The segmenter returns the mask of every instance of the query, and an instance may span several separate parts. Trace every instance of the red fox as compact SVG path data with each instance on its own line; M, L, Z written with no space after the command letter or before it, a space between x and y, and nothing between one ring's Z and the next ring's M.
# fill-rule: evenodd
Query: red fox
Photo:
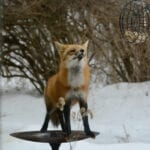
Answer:
M87 100L88 90L90 75L90 70L88 64L87 53L88 41L83 44L79 45L75 44L62 44L58 42L55 42L55 45L59 52L60 58L59 70L58 73L49 78L49 79L45 88L45 92L44 92L47 111L47 113L45 117L45 120L41 129L41 131L46 131L47 129L49 120L51 120L54 125L56 126L61 125L63 131L65 131L68 135L71 133L70 116L70 110L73 105L77 102L79 102L80 108L85 108L86 112L87 110ZM94 133L91 131L89 125L88 121L88 117L86 114L85 116L81 118L83 119L84 130L86 134L92 137L95 137ZM65 101L64 110L62 111L59 109L51 114L48 113L55 108L60 98L64 98Z

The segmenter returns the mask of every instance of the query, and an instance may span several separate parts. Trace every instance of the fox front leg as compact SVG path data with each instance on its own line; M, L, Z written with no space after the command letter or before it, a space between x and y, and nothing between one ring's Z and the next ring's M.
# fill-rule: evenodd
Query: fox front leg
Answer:
M65 101L66 100L62 97L59 97L58 102L56 105L57 109L57 111L59 118L60 124L63 131L65 132L65 121L64 118L65 120L63 112L64 111Z
M40 131L42 132L47 131L49 120L49 113L47 112L45 116L44 122Z
M89 126L88 115L82 115L82 112L81 114L83 122L84 130L87 135L93 137L91 138L95 138L95 134L91 131ZM80 100L79 102L80 106L80 110L81 108L83 111L83 107L85 109L85 113L86 111L87 113L88 107L87 103L83 100Z
M71 105L71 101L69 100L68 100L65 105L64 107L64 111L65 125L65 131L67 134L68 135L72 134L71 133L71 128L70 115L70 111L71 107L70 109Z

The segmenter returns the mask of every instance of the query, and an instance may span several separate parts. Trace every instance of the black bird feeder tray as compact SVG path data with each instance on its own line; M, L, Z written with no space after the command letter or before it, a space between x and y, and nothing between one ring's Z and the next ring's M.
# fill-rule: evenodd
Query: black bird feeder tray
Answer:
M90 138L90 136L87 136L84 131L71 131L71 133L68 137L65 132L57 130L53 130L51 131L44 131L46 132L36 131L20 132L18 132L10 134L11 136L21 139L30 141L34 142L49 143L51 146L52 150L58 150L61 143L71 142L76 141L82 140L88 138ZM94 132L94 133L96 137L99 133L98 132ZM57 145L59 146L56 146Z
M141 0L132 0L128 2L127 2L121 11L121 12L120 16L119 21L120 30L122 35L128 42L136 44L144 43L149 36L150 34L150 4Z

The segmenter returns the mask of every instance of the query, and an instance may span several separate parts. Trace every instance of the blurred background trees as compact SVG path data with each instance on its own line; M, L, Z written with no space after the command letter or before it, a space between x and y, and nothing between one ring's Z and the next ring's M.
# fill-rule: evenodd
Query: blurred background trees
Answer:
M89 53L89 62L92 71L96 78L94 79L107 84L123 81L126 82L138 82L150 80L150 43L149 38L145 43L140 45L130 44L121 38L118 22L120 11L126 0L81 0L79 1L67 0L4 0L3 11L3 28L2 32L3 40L1 47L1 76L8 78L19 77L28 79L40 93L43 93L44 86L49 77L58 71L59 57L53 42L58 41L64 43L82 43L88 39L90 40Z

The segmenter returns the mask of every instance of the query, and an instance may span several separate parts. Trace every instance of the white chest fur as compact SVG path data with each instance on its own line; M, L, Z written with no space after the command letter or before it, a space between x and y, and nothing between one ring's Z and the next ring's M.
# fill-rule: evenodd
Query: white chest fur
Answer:
M78 66L77 66L75 67L74 67L70 69L69 68L68 81L69 85L73 88L80 87L82 84L83 86L84 80L83 68L82 68Z
M85 60L83 57L83 59L79 61L78 59L70 59L72 60L68 61L67 65L68 69L68 81L69 85L73 88L80 87L82 84L83 86L84 80L84 70L85 64Z

